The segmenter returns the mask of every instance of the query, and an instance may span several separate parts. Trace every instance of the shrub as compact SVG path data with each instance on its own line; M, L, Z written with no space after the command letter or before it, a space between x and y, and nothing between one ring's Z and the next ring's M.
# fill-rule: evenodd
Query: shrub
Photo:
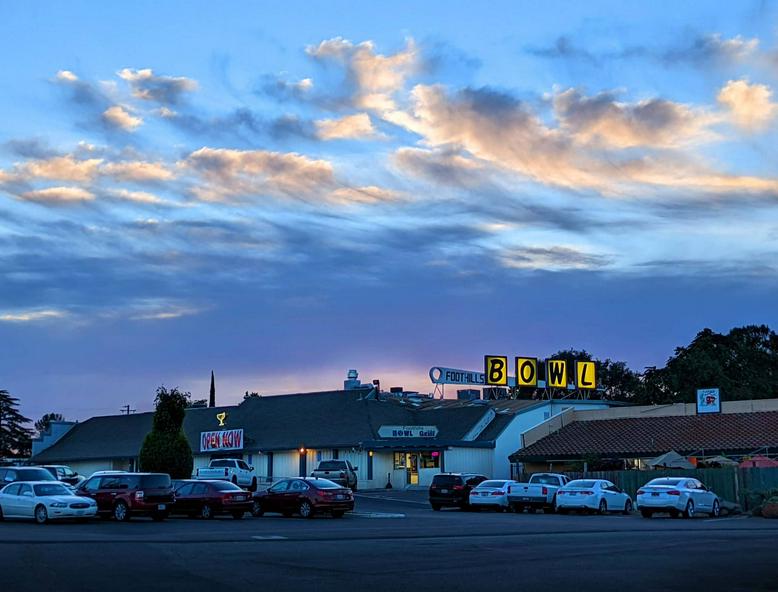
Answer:
M158 389L155 401L156 407L152 430L145 438L139 456L139 464L142 471L167 473L174 479L190 478L193 467L192 450L182 428L186 408L189 402L190 393L182 393L176 388L169 391L163 386Z

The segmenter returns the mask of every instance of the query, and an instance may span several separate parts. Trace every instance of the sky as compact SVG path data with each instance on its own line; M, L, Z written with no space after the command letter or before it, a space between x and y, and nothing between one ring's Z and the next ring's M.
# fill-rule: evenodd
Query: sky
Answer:
M363 379L430 392L430 366L480 369L484 354L544 356L571 347L629 363L634 369L661 364L705 326L720 331L752 322L778 326L778 3L768 2L352 2L2 2L0 11L0 386L21 399L21 410L32 419L53 411L72 419L152 408L156 386L177 386L204 398L214 369L219 404L236 403L246 390L269 394L338 388L350 367Z

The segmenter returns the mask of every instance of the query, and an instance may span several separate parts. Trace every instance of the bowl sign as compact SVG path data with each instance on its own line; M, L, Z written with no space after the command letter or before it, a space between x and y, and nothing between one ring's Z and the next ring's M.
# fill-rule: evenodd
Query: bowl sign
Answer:
M243 429L233 429L231 430L211 431L201 432L200 447L200 452L230 450L238 450L243 448Z
M438 433L438 426L401 426L383 425L379 427L378 434L380 438L436 438Z
M720 390L717 388L709 388L705 389L697 389L697 414L713 413L717 413L721 412L721 403Z

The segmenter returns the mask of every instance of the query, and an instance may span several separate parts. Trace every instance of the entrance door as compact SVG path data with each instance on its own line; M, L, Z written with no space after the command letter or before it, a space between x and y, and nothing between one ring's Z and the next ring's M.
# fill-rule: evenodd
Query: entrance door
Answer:
M419 485L419 455L416 453L406 453L406 460L407 482L410 485Z

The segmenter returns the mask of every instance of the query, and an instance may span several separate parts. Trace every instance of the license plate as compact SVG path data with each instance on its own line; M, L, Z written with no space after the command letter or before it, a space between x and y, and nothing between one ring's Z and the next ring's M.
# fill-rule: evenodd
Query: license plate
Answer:
M526 502L530 501L530 498L528 497L524 497L523 496L522 501L528 501Z
M166 505L164 504L159 504L158 506L158 510L164 510L166 509Z
M448 489L441 489L441 493L444 493L445 494L449 492Z
M338 494L337 496L336 494L336 499L342 500L343 498L344 500L344 495L340 494Z
M237 496L235 497L236 501L245 501L246 497L241 495L242 496Z
M578 494L575 492L569 492L569 495L574 496Z
M656 492L652 492L652 497L658 497L660 494Z
M85 512L82 510L78 510L76 513L76 515L83 515Z

